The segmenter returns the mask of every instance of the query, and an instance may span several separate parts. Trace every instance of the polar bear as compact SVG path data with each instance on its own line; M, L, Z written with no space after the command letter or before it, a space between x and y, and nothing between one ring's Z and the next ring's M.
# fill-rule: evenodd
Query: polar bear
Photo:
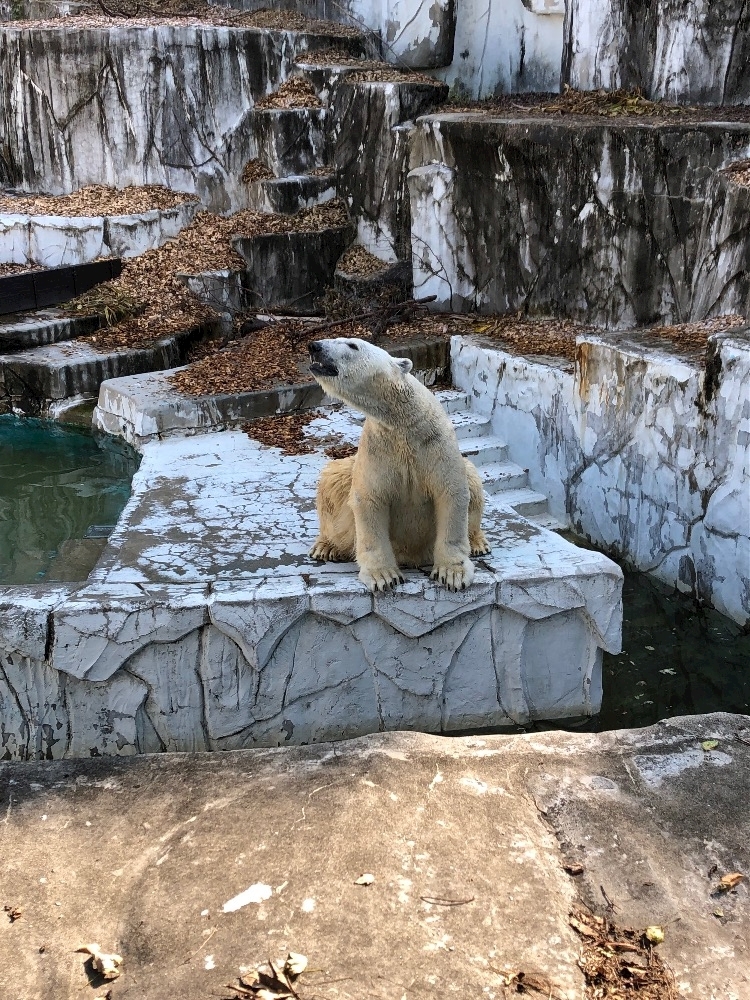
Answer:
M309 555L322 561L356 561L360 567L359 578L372 592L383 591L404 581L398 566L433 565L432 576L453 591L470 587L475 570L469 555L487 554L489 547L480 526L483 509L483 486L476 468L461 455L453 425L436 397L410 373L413 364L407 359L393 357L379 347L360 339L337 338L310 342L311 372L328 395L343 401L367 415L356 456L330 462L322 471L317 494L320 533Z

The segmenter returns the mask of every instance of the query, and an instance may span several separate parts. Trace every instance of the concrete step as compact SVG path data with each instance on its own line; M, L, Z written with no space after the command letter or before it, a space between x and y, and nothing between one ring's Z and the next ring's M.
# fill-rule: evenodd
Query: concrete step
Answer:
M524 489L528 487L528 471L515 463L507 461L490 463L477 468L483 482L485 494L499 494L509 490Z
M486 418L466 410L462 411L454 410L450 415L457 437L459 441L472 440L488 437L492 434L491 422Z
M353 221L345 224L314 232L270 233L253 236L237 236L233 241L234 248L246 262L246 292L251 308L276 309L303 315L315 312L318 300L332 284L336 263L341 255L356 237L356 226Z
M491 492L495 503L488 506L488 511L499 506L510 507L518 513L528 518L532 515L548 515L548 497L528 487L517 488Z
M252 125L257 147L257 158L269 168L278 178L309 173L327 164L330 160L331 142L328 110L324 108L294 108L290 109L255 109L252 113Z
M490 435L473 438L469 438L459 442L461 453L472 461L478 467L488 463L501 462L506 461L508 457L508 447L498 438Z
M248 208L257 211L282 214L293 214L302 209L327 202L336 197L336 175L332 172L323 174L305 174L260 180L250 184L248 192Z
M88 341L74 340L59 344L52 344L21 352L0 356L0 412L14 410L30 415L53 415L71 401L96 398L102 382L113 378L174 367L181 362L186 347L198 331L188 331L168 336L148 347L98 352Z
M435 393L436 398L440 401L446 411L450 414L457 413L461 413L469 408L470 399L467 393L459 390L451 389L441 390Z
M18 314L4 317L0 323L0 355L10 352L22 351L40 346L71 340L76 337L92 333L99 327L100 321L98 317L70 317L57 310L42 310L29 314Z
M535 514L525 515L526 519L538 527L553 531L566 531L569 527L567 520L561 520L550 513Z

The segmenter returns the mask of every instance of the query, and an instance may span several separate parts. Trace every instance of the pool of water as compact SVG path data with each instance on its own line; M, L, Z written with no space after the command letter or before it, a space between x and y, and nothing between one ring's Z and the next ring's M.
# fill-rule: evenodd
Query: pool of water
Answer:
M130 494L131 481L140 461L138 453L117 439L95 434L88 430L51 421L2 415L0 419L0 584L25 584L49 581L83 581L93 567Z
M623 652L618 655L605 654L603 666L603 698L601 714L584 728L596 731L646 726L676 715L721 712L750 714L750 633L716 611L699 607L691 598L681 595L645 574L626 571L623 592Z

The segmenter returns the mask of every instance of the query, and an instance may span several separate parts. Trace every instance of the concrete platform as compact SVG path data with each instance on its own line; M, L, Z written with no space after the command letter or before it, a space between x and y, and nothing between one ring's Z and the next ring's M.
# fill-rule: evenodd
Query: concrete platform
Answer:
M341 410L308 425L321 444L314 453L287 457L235 431L151 443L144 448L131 499L86 585L66 589L8 588L0 598L0 649L5 651L0 686L0 728L9 758L82 756L310 743L396 729L451 732L597 714L601 703L601 650L620 650L622 573L607 557L574 546L523 517L497 494L488 505L485 529L494 551L479 561L474 585L457 595L429 581L429 571L408 571L406 583L389 594L373 596L359 583L354 564L318 564L307 555L316 534L315 488L330 440L357 440L359 426ZM464 443L470 448L482 439L469 436Z
M225 985L270 958L284 958L289 950L307 955L310 970L299 983L300 996L350 1000L437 996L509 998L501 975L519 971L545 978L560 1000L579 1000L585 991L578 960L581 942L567 922L572 908L582 902L604 915L603 889L616 908L612 919L624 926L663 925L667 939L658 951L673 970L680 995L695 1000L745 1000L750 994L750 895L747 877L734 892L718 895L715 887L723 873L750 871L750 748L735 737L750 738L750 717L715 715L678 718L646 730L592 735L557 733L451 739L415 734L379 734L341 745L210 755L161 755L136 759L0 764L0 877L2 905L22 911L13 923L0 913L0 994L15 1000L77 1000L112 993L113 1000L195 1000L232 995ZM80 946L92 941L123 956L122 977L111 983L87 982ZM375 876L370 886L354 884L364 872ZM700 743L711 737L719 746L706 753ZM253 902L230 904L249 889ZM580 876L565 873L571 862L581 865Z

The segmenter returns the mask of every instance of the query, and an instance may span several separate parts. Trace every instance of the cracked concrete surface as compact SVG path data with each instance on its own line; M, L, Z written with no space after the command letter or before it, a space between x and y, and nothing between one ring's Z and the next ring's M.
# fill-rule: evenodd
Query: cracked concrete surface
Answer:
M750 892L745 883L719 899L714 890L721 873L748 870L750 749L735 736L750 736L750 717L715 715L678 718L645 730L592 735L552 732L509 737L442 738L410 733L378 734L342 744L264 751L0 765L0 872L4 901L23 910L18 921L0 921L0 992L17 1000L77 999L86 985L83 956L74 949L91 940L124 956L122 976L112 986L117 1000L161 1000L167 992L192 1000L205 1000L257 964L295 950L309 958L308 990L344 1000L425 994L503 997L502 970L546 976L565 1000L578 1000L584 987L577 963L580 942L567 923L571 907L582 902L603 914L602 885L624 925L662 924L667 937L660 949L683 995L700 1000L745 1000L750 988ZM704 752L699 744L710 737L719 741L717 751ZM583 873L573 879L562 866L579 862ZM372 886L354 884L364 871L375 876ZM226 906L243 893L251 902Z

